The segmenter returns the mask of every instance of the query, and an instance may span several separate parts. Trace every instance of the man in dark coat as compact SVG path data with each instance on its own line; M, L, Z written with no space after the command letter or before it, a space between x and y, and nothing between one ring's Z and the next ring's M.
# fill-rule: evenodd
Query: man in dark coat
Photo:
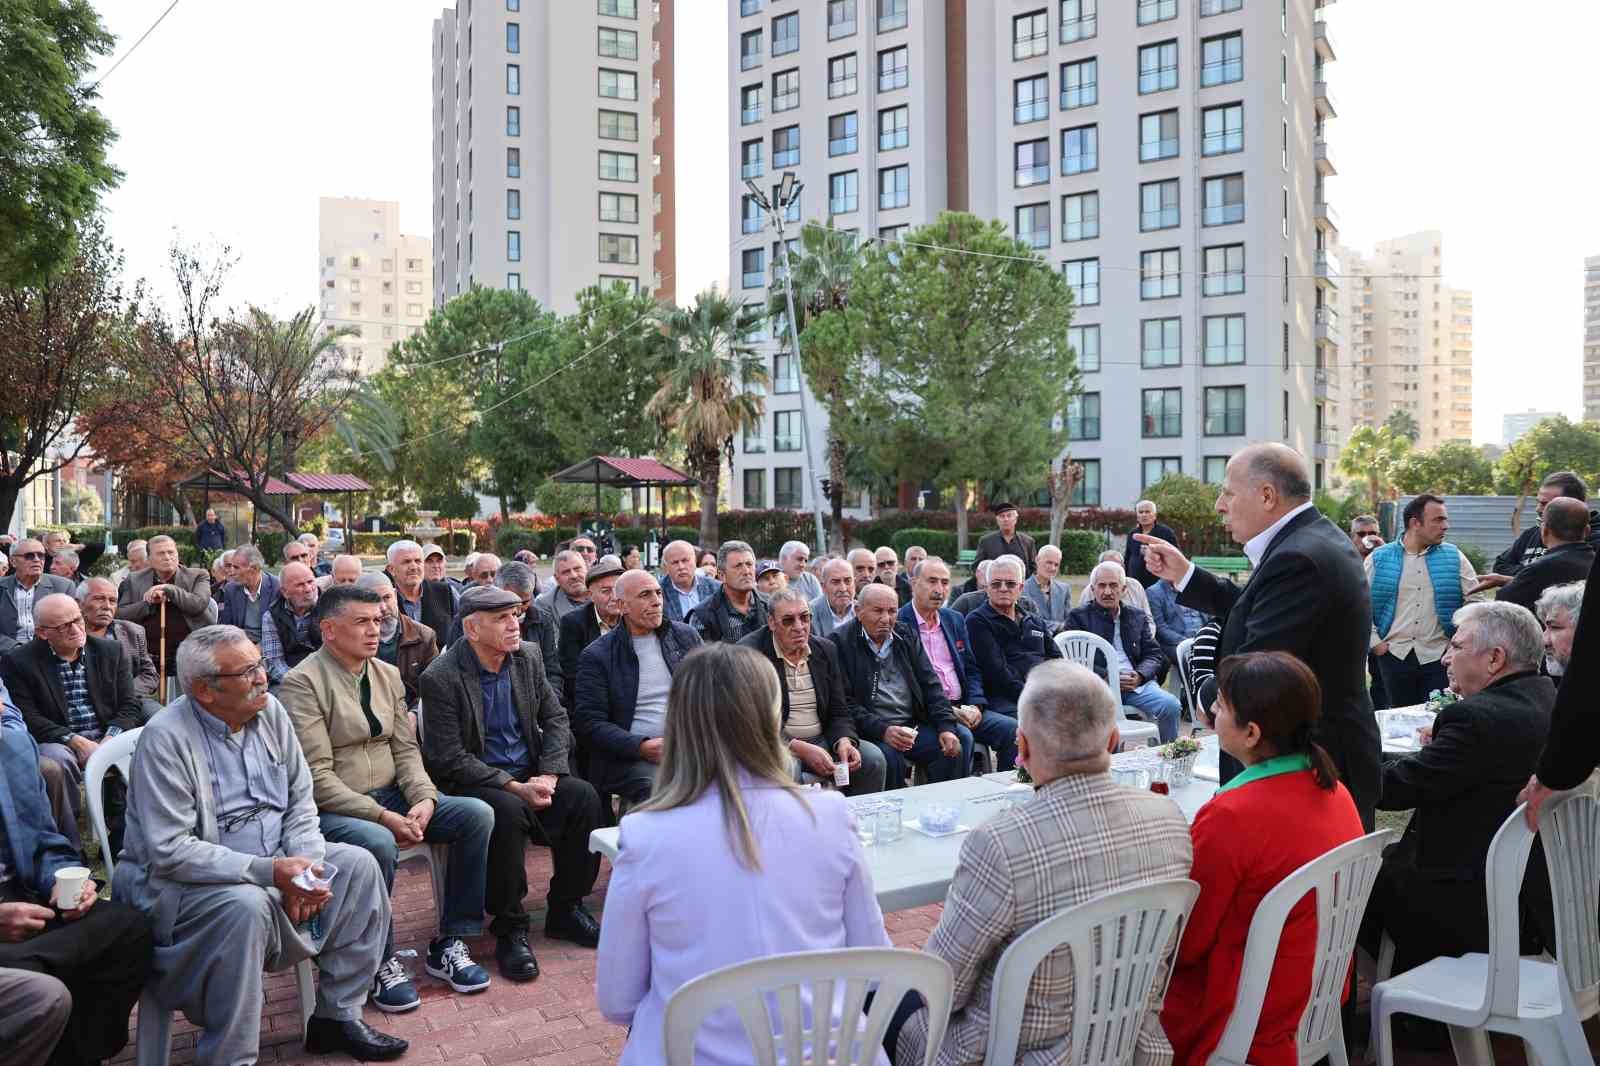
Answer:
M1116 661L1101 668L1098 656L1094 670L1103 677L1115 677L1122 704L1157 724L1160 742L1167 743L1177 738L1181 710L1179 700L1160 686L1159 678L1164 668L1164 653L1156 637L1152 636L1144 612L1121 603L1122 587L1127 580L1120 565L1113 562L1102 562L1091 573L1092 603L1070 611L1065 629L1090 632L1107 641L1116 653Z
M692 611L686 620L696 631L704 642L737 643L745 636L767 626L766 598L756 589L756 559L753 549L743 541L727 541L718 550L718 564L725 578L721 587Z
M1016 531L1019 515L1017 507L1008 501L994 504L993 510L997 529L980 539L976 552L975 563L998 558L1003 555L1013 555L1022 559L1026 572L1025 576L1031 576L1035 570L1036 550L1034 542L1030 536Z
M424 580L423 547L414 541L401 539L388 547L386 571L396 586L400 609L406 616L432 629L435 634L449 634L457 600L447 583Z
M1497 601L1516 603L1532 611L1544 590L1554 585L1586 580L1595 560L1595 548L1587 542L1589 517L1587 505L1575 499L1563 497L1551 501L1546 507L1543 521L1539 529L1544 553L1523 567L1497 594Z
M1147 568L1135 537L1140 534L1157 537L1173 545L1178 543L1177 535L1170 527L1157 521L1157 508L1155 503L1149 500L1142 500L1137 503L1135 510L1137 525L1129 531L1124 552L1127 579L1137 581L1147 589L1154 584L1157 579Z
M1171 581L1180 594L1180 602L1224 619L1216 657L1257 650L1284 650L1300 658L1316 673L1322 688L1322 710L1315 737L1333 759L1369 832L1372 828L1378 791L1380 739L1367 687L1366 662L1371 625L1371 599L1360 561L1348 537L1314 508L1306 463L1299 453L1279 443L1249 445L1230 458L1217 509L1255 569L1244 587L1196 568L1178 549L1154 536L1135 534L1152 574ZM1241 767L1224 753L1222 780L1230 780Z
M621 606L616 597L616 584L623 571L621 564L612 556L599 561L585 576L590 602L561 618L558 645L563 683L563 704L570 708L575 702L578 662L583 650L617 626L621 616Z

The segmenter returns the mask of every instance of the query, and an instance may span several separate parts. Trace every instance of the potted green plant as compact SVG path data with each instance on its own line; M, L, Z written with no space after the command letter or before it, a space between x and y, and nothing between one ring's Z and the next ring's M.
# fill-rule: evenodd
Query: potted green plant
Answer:
M1169 765L1167 779L1171 788L1179 789L1188 785L1192 779L1195 764L1202 747L1198 742L1188 738L1179 738L1160 748L1160 758Z

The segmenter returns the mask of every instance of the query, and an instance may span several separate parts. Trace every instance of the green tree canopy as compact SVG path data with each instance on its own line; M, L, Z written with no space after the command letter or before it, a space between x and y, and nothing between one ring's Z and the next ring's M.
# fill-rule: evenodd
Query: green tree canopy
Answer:
M1395 461L1390 470L1390 476L1395 487L1402 493L1412 494L1431 492L1443 495L1487 495L1493 491L1494 473L1492 463L1476 448L1466 441L1449 441L1430 452L1410 451Z
M1535 492L1540 482L1550 473L1569 469L1583 477L1593 493L1600 478L1600 422L1572 422L1562 415L1543 421L1514 442L1495 465L1495 490L1501 494L1518 496L1512 519L1513 530L1519 529L1525 498Z
M1408 442L1413 445L1420 439L1421 433L1420 426L1415 416L1408 411L1398 409L1391 412L1384 422L1384 427L1391 429L1396 435L1405 437Z
M1410 441L1388 424L1376 429L1366 425L1355 428L1338 459L1338 469L1344 476L1364 480L1368 487L1368 504L1375 514L1384 494L1392 486L1392 468L1410 449Z
M1172 473L1164 476L1146 488L1142 496L1156 504L1160 520L1184 529L1198 529L1219 520L1215 508L1219 490L1193 477L1179 473Z

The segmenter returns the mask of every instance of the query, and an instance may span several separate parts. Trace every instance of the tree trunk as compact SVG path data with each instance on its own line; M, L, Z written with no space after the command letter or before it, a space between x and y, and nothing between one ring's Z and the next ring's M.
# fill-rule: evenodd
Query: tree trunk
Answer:
M956 520L957 544L958 554L967 550L969 525L968 520L968 486L966 480L959 480L954 487L954 501Z
M846 443L836 435L830 433L829 451L831 488L830 499L832 518L832 527L829 546L832 551L843 554L845 547L843 520L846 457L847 449Z
M293 516L293 508L287 511L277 506L271 495L263 492L250 491L244 494L254 503L260 512L277 521L284 529L289 537L297 536L299 532L298 525ZM192 521L192 510L189 517Z
M714 459L703 465L699 473L701 513L700 518L700 538L702 547L715 551L720 543L717 512L720 478L720 459Z

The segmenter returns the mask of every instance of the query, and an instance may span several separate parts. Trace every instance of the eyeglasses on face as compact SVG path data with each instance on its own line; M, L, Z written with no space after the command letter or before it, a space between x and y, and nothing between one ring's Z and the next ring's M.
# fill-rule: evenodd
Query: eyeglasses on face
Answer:
M792 628L810 624L812 620L811 612L807 611L783 616L775 616L775 620L779 626L786 628Z
M263 660L258 660L249 666L239 671L224 673L216 673L205 675L209 679L213 680L236 679L249 678L258 673L266 675L267 671Z
M40 551L18 552L12 557L29 560L43 560L45 557L45 553Z
M1013 580L997 579L992 579L989 583L989 588L1010 589L1019 588L1021 583Z
M36 632L49 632L53 630L58 631L84 627L85 623L81 615L78 617L61 622L54 625L36 627Z

